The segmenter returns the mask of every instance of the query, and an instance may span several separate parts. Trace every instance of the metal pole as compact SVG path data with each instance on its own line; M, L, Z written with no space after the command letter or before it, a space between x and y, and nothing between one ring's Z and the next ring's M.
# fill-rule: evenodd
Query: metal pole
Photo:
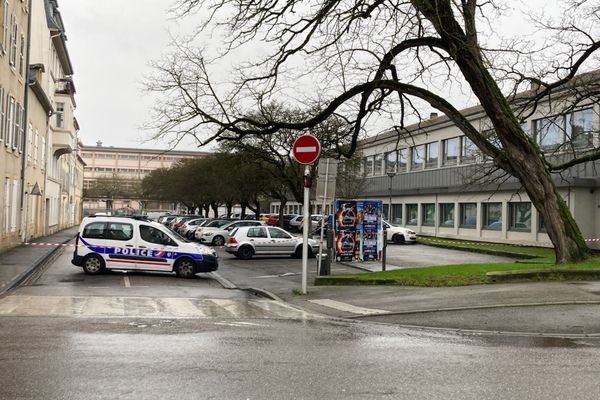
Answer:
M326 208L327 192L329 176L329 168L330 160L331 159L327 158L326 166L325 179L325 183L323 200L322 205L322 216ZM322 245L324 230L324 222L322 218L321 220L320 238L319 243L319 250L317 270L317 275L319 275L322 261Z
M389 175L390 179L389 196L389 203L388 216L389 220L387 220L391 223L393 221L392 216L392 183L393 175Z
M307 293L307 276L308 254L308 241L309 221L309 200L310 188L306 187L304 189L303 223L303 238L302 261L302 293L305 294ZM304 174L306 175L310 174L310 169L308 165L305 168Z

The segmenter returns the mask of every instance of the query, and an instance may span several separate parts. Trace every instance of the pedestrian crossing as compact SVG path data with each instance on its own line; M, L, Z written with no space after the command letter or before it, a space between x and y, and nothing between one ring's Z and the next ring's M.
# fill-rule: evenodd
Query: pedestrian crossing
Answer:
M310 314L279 301L262 299L253 300L227 299L167 298L137 297L68 296L36 296L14 295L0 299L0 316L30 316L75 317L160 318L196 318L243 319L247 318L268 319L304 319L311 318Z

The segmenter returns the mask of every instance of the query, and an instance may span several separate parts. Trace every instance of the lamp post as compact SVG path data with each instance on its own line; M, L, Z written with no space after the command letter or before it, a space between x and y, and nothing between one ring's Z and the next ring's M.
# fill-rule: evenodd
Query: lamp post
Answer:
M392 182L393 178L396 174L396 172L392 171L388 172L387 173L387 174L390 179L389 193L389 197L388 220L391 224L393 222L392 207Z

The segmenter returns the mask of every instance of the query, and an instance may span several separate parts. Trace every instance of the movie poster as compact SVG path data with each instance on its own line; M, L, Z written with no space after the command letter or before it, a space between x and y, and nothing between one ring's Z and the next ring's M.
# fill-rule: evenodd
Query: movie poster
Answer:
M336 257L336 261L353 261L358 259L358 250L357 241L359 237L357 234L356 227L358 215L357 208L357 202L352 200L336 200L336 212L334 216L335 247Z
M359 218L360 222L359 230L361 234L361 242L360 261L375 261L380 259L379 244L379 233L381 222L382 201L364 201L362 202L358 202L359 214L363 218Z

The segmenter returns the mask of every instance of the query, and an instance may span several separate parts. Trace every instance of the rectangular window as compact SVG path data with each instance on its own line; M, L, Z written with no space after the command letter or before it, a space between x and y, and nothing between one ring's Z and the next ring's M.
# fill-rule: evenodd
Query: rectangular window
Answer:
M10 146L13 140L14 125L15 111L15 101L13 97L9 96L8 100L7 109L6 133L5 144L6 148Z
M56 102L56 108L55 112L56 116L56 127L60 128L63 127L64 121L64 103L60 102Z
M9 31L10 27L9 20L9 7L8 0L3 0L3 19L2 17L3 25L2 33L1 50L4 54L7 52L8 44L7 42L9 37Z
M434 142L426 144L426 163L425 168L437 168L438 166L438 151L439 145L438 147L438 142Z
M11 38L9 60L10 65L14 67L16 66L17 43L18 27L15 16L11 14Z
M41 169L45 171L47 159L46 145L46 141L45 137L42 137L42 146L41 165Z
M383 154L378 154L374 156L374 176L381 176L383 173L383 163L384 159Z
M411 148L411 170L419 170L423 169L424 162L425 156L425 145L419 145Z
M476 228L477 214L477 203L461 203L460 206L460 227L465 228Z
M418 219L418 205L416 204L408 204L406 205L407 213L407 225L417 225Z
M531 202L509 202L509 208L510 222L509 229L512 230L527 231L531 231Z
M593 128L594 114L592 108L585 109L566 114L566 133L567 139L574 148L586 148L593 147Z
M19 125L17 129L18 134L14 147L18 149L22 153L24 149L25 129L25 110L19 103L17 111L19 118Z
M5 109L5 92L4 88L0 87L0 142L4 141L5 139L5 116L6 118Z
M18 191L19 183L17 180L13 180L13 191L12 195L11 214L11 232L15 232L17 227L17 223L18 197Z
M483 228L491 230L502 230L502 203L483 203Z
M423 204L422 207L422 225L429 226L434 226L435 222L435 204Z
M477 152L477 148L473 142L468 137L464 136L461 139L461 158L460 160L461 164L474 163L476 160Z
M542 149L549 149L558 147L563 141L563 118L559 116L544 118L533 121L534 133L538 143Z
M443 141L443 157L442 164L445 166L456 165L458 160L458 154L460 143L460 138L456 137L456 138L447 139Z
M34 165L38 166L37 165L38 161L39 145L39 132L36 128L35 133L35 135L33 135L33 159Z
M397 224L402 224L402 204L393 204L392 207L392 218L391 222Z
M385 160L385 171L386 173L391 172L396 172L397 170L397 151L393 151L391 152L386 153Z
M9 233L10 223L10 188L11 186L9 178L5 178L4 192L3 197L3 233Z
M455 206L454 203L440 203L439 207L440 209L440 226L447 227L454 227L454 220L455 222L454 214L454 210Z
M33 128L31 124L28 124L27 138L27 142L26 155L28 161L32 161L33 141Z
M22 78L24 76L24 72L25 68L24 63L25 40L25 37L23 33L21 33L20 38L20 42L19 63L19 74Z
M408 150L407 148L403 148L398 151L397 156L397 172L406 172L407 168L408 158Z

